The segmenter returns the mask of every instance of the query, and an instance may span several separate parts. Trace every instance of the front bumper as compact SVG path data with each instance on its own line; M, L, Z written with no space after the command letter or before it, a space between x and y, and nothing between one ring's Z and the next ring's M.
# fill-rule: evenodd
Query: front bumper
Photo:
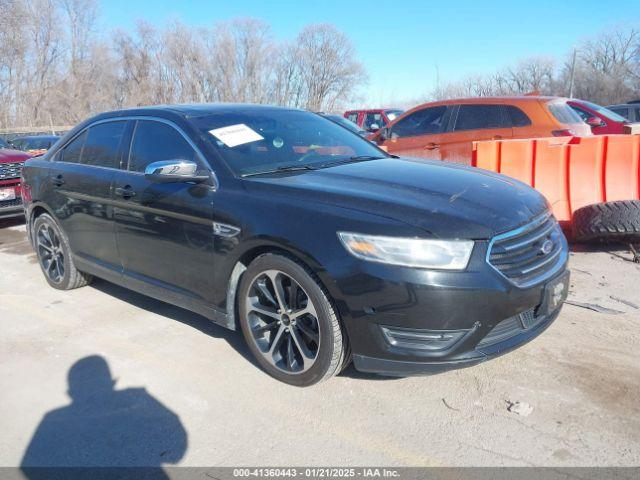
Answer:
M16 199L5 201L0 201L0 219L19 217L24 215L24 210L21 197L17 197Z
M15 194L15 198L10 200L0 201L0 219L24 216L24 209L22 197L22 189L18 178L0 181L0 189L10 188L14 190Z
M361 371L397 376L424 374L471 366L506 353L533 339L545 330L558 316L568 288L568 250L564 239L561 259L550 275L527 287L516 286L486 262L487 242L478 242L466 271L462 272L429 271L376 264L369 262L353 263L347 270L350 274L339 279L336 285L339 306L349 336L355 368ZM451 344L441 349L420 345L411 348L411 343L418 344L430 335L457 337ZM550 309L547 299L549 291L559 284L563 285L561 302ZM522 329L504 329L521 320Z
M440 373L449 370L470 367L505 354L527 343L542 333L559 315L561 308L559 308L545 317L531 329L524 330L520 333L510 337L501 342L484 347L480 346L450 357L433 361L411 361L369 357L364 355L353 355L354 368L362 372L367 372L390 376L410 376Z

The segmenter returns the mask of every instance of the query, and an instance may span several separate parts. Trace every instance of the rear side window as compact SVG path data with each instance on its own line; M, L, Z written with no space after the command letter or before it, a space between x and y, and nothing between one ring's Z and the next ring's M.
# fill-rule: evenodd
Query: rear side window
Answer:
M357 124L358 118L358 113L356 112L351 112L353 113L349 113L347 117L348 119L349 120Z
M447 106L438 106L423 109L415 112L400 120L392 127L392 135L399 138L439 133L443 131L445 115L447 110Z
M519 108L515 106L511 105L505 105L504 110L508 120L511 126L516 127L523 127L531 125L531 121L529 117Z
M87 136L88 131L86 130L78 136L65 147L62 152L62 156L58 158L62 161L72 163L80 163L82 152Z
M129 171L143 172L148 164L155 162L165 160L189 160L198 163L196 152L178 131L169 125L159 122L143 120L137 122L131 147L129 162Z
M483 129L494 128L503 128L503 123L500 105L461 105L458 114L454 131Z
M125 121L115 121L113 122L102 123L89 128L87 136L82 153L80 163L88 165L112 168L119 168L119 158L118 154L126 123Z
M561 123L566 124L578 124L582 123L582 120L578 114L567 104L563 102L556 102L554 103L548 103L547 106L548 109L556 120Z

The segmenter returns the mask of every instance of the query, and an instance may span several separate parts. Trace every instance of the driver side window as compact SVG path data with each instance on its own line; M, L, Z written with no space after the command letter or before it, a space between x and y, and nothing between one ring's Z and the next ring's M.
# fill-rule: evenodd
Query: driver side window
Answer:
M164 123L148 120L139 120L136 125L132 140L128 167L129 171L140 172L144 172L146 167L151 163L166 160L186 160L195 162L199 164L196 152L180 133L172 127Z
M393 127L391 133L392 137L397 138L411 137L415 136L441 133L444 129L445 114L447 110L447 106L437 106L420 110L413 113L398 121Z

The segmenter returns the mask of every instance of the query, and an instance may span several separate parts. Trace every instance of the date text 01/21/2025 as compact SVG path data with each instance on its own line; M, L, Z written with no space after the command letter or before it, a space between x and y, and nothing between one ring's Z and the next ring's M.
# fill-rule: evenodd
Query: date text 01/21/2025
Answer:
M356 468L312 467L314 468L245 468L233 470L233 476L237 478L247 477L270 478L278 478L287 477L294 478L298 477L303 478L354 478L358 477L365 478L398 478L400 474L397 469L377 468L368 468L366 467Z

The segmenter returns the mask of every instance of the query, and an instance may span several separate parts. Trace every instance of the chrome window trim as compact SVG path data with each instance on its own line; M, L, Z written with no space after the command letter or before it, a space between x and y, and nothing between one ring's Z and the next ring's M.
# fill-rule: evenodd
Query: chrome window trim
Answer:
M74 140L90 128L105 123L120 121L128 122L129 121L147 120L166 124L176 130L187 142L195 152L199 160L201 167L209 171L212 175L214 184L212 187L215 192L219 187L218 177L207 161L205 157L200 150L185 132L176 124L172 121L163 118L144 115L139 116L131 115L132 116L112 117L96 121L91 123L78 132L71 138L58 148L51 158L51 162L56 162L74 164L74 163L61 160L56 159L59 153L67 147ZM117 168L83 164L81 163L76 163L78 165L106 170L122 171L131 174L144 175L144 172L134 172L129 170L129 158L137 123L132 133L126 160L126 164L125 168Z
M515 229L492 237L488 244L485 259L486 263L502 277L515 287L525 289L544 282L556 275L559 271L558 267L565 264L568 259L568 251L562 244L556 263L553 268L536 278L527 282L516 282L509 278L490 262L491 251L495 242L503 240L520 235L524 232L535 228L548 220L553 215L549 210L535 218L530 222ZM554 227L560 229L559 223ZM561 243L564 243L561 236Z

